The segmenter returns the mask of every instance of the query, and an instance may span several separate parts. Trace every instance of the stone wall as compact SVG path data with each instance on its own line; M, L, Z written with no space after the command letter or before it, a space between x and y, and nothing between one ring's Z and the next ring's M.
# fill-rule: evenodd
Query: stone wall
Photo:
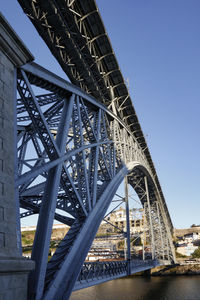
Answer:
M14 143L13 145L14 137L14 129L13 102L14 90L13 92L15 74L15 70L13 65L5 55L4 53L0 52L0 71L1 69L0 78L0 194L1 198L0 207L0 256L14 256L17 254L16 223L16 207L14 191Z
M14 187L15 173L17 168L16 161L16 128L15 124L16 90L16 68L34 59L31 54L2 15L0 13L0 299L7 300L18 299L23 300L27 298L27 284L28 272L35 266L31 260L27 260L21 257L19 226L19 208L17 194Z

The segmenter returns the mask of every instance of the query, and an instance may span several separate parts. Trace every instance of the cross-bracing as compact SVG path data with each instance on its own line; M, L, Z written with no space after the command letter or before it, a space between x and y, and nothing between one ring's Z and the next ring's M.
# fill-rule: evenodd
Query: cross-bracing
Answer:
M18 142L18 158L19 172L16 184L19 188L20 206L26 210L20 216L24 217L34 214L39 214L38 223L32 253L32 258L36 263L36 268L30 278L30 293L36 295L36 299L52 299L56 297L69 296L79 274L86 256L100 224L119 185L128 174L128 183L135 189L146 211L147 220L150 230L153 260L174 261L174 253L170 229L158 189L143 151L135 138L123 122L113 112L84 92L37 65L33 63L24 67L18 71L17 85L19 97L17 102ZM127 259L124 263L124 267L120 267L123 262L110 264L110 268L103 268L99 279L99 269L102 264L96 268L96 276L93 265L93 273L84 271L81 276L87 280L78 278L80 287L82 282L89 285L96 283L118 277L135 272L134 263ZM69 231L59 245L51 260L47 264L51 233L54 219L71 226ZM45 90L45 94L37 96L33 91L34 85ZM149 265L140 263L141 267L152 268L152 261Z
M80 288L150 268L159 263L176 261L172 240L172 224L156 172L128 91L94 0L73 0L69 1L59 0L40 1L34 0L18 0L24 11L33 23L37 30L72 82L76 87L59 78L36 64L29 64L19 70L17 82L18 92L17 110L18 148L18 175L15 186L19 188L20 206L25 209L22 213L21 217L39 214L32 254L32 258L37 264L29 279L29 294L34 299L43 299L68 298L73 288ZM152 256L150 261L132 261L130 255L130 235L128 225L126 230L127 256L125 262L83 263L101 222L118 187L124 179L135 190L145 210ZM70 226L70 229L59 245L51 260L47 263L52 226L55 219ZM127 192L125 194L127 220L129 214Z

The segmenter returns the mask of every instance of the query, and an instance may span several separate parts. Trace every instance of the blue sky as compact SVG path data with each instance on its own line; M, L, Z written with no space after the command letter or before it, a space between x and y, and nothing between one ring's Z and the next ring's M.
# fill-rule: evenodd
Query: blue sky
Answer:
M116 0L97 0L97 4L123 74L124 78L129 80L130 93L151 153L166 200L173 223L176 228L188 227L193 223L200 224L199 212L200 208L199 194L200 184L200 160L199 155L200 151L200 117L200 20L199 16L200 6L200 0L126 0L122 1ZM16 0L8 0L1 3L1 11L35 57L35 61L62 77L67 78L28 19L23 13L21 8Z

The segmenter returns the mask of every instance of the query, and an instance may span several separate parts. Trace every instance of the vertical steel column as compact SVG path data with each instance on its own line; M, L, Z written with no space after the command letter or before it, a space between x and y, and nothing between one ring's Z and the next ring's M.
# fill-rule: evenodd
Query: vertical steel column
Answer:
M124 180L125 190L125 197L126 213L126 229L127 251L126 249L127 254L126 256L128 268L128 275L130 275L131 274L130 269L131 252L130 245L130 225L129 210L128 193L128 180L127 175Z
M159 228L161 240L162 249L163 257L164 260L164 246L163 237L161 225L160 215L159 211L160 213L159 208L158 201L156 201L157 213L159 225Z
M31 274L30 279L30 286L29 286L31 295L35 295L35 299L37 300L41 299L43 292L47 261L51 235L55 212L56 206L57 195L59 186L62 167L62 162L49 171L46 183L45 188L42 204L40 211L37 228L35 236L32 254L32 259L36 262L36 267L35 271ZM56 138L56 143L60 152L60 156L64 153L70 122L74 100L74 94L69 101L64 101L64 105L60 122Z
M144 218L143 223L144 228L143 237L143 260L145 260L145 251L146 237L146 227L147 227L145 214L146 208L145 209L146 203L144 203L143 220Z
M113 113L116 115L117 115L116 107L115 104L114 99L115 99L113 87L111 85L110 87L111 101L111 105Z
M175 264L176 262L176 256L173 244L172 237L170 230L170 226L169 228L168 223L165 210L163 206L163 204L159 191L157 194L158 199L159 199L161 215L162 216L162 220L164 224L166 239L167 239L169 244L168 245L168 246L170 249L172 257L171 258L171 262L172 260ZM164 244L165 246L165 243Z
M166 236L167 242L167 253L168 261L170 261L169 247L169 242L167 237Z
M127 238L125 235L124 244L124 259L127 260Z
M152 259L156 258L155 257L155 251L154 236L152 222L151 213L151 209L149 195L148 185L147 178L146 176L144 177L145 187L147 199L148 208L149 216L150 228L151 234L151 238L152 254Z
M142 256L144 257L142 257L144 261L145 259L145 254L144 241L144 237L143 239L142 252Z

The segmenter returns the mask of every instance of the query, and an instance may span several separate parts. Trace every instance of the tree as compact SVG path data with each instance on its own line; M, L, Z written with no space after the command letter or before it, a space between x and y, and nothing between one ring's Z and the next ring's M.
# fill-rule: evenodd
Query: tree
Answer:
M191 228L196 227L198 226L196 224L192 224L191 227Z
M196 227L200 227L200 223L199 225L193 224L192 223L191 228Z
M200 246L193 252L192 257L195 258L200 258Z

